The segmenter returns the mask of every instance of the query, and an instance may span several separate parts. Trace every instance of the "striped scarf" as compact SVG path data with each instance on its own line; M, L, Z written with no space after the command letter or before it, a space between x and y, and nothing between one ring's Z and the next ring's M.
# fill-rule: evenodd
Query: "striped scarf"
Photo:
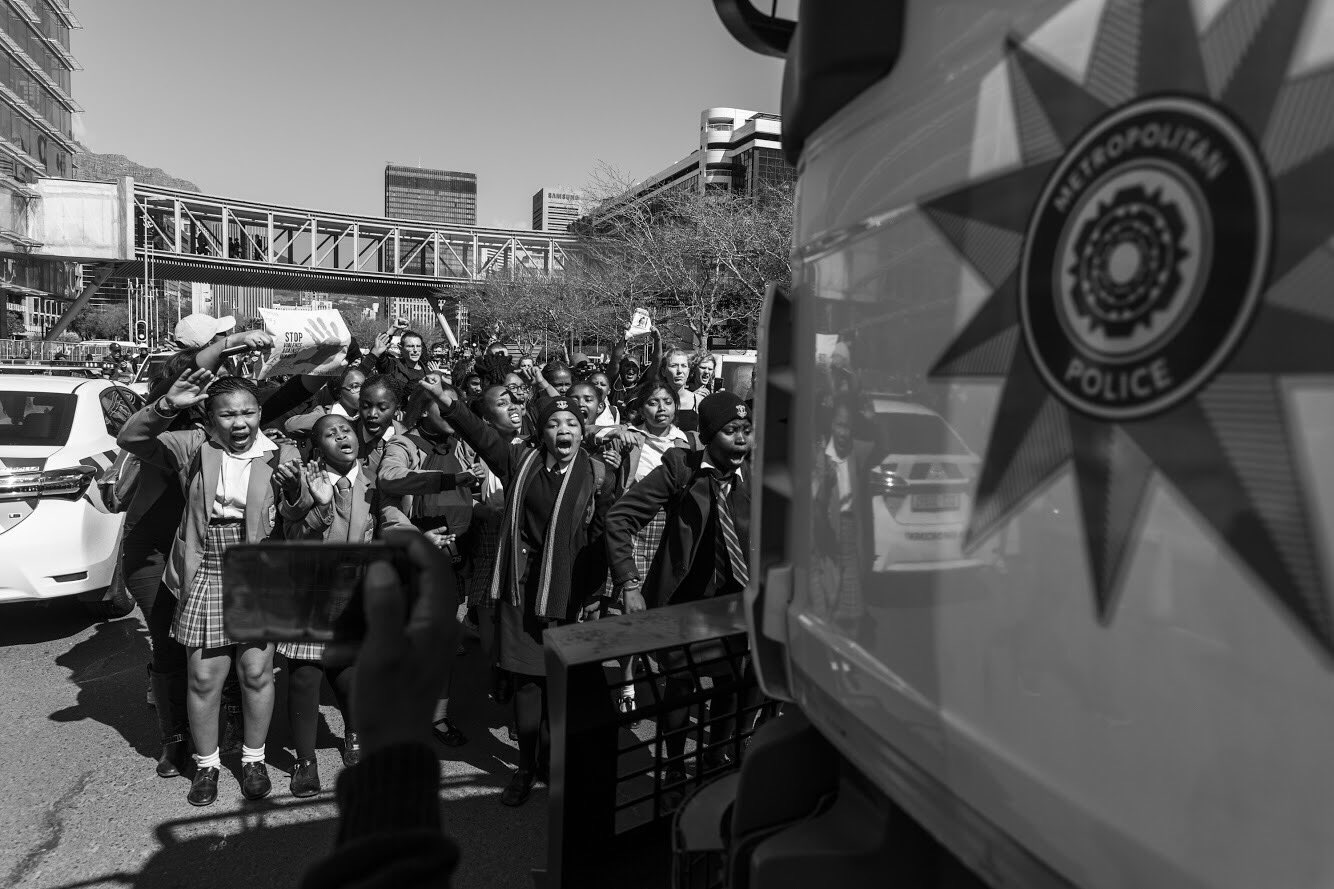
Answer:
M568 619L576 553L576 536L586 525L594 504L594 475L585 456L580 453L563 476L542 547L535 614L546 619ZM519 542L521 538L525 496L533 475L545 466L545 451L539 448L528 452L508 489L499 545L499 556L493 573L489 597L493 603L502 596L502 584L506 584L510 603L522 611L523 605L519 571ZM582 523L576 524L576 512L582 495L587 497Z

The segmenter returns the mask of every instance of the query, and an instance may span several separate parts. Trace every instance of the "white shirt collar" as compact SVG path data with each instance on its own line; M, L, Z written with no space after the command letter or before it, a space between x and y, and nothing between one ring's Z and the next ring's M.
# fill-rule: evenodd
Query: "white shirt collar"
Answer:
M549 471L558 466L558 462L556 458L548 452L544 454L544 466ZM558 469L559 474L564 475L573 463L573 460Z
M824 453L833 461L839 463L846 462L847 458L846 456L840 456L837 452L832 438L831 436Z
M355 486L360 470L359 461L354 461L350 469L345 476L341 475L326 464L324 470L326 476L330 483L336 486L338 479L346 477L353 486Z
M688 436L673 424L662 434L657 435L648 430L646 426L639 427L644 433L646 437L662 442L681 441L689 442Z
M329 408L328 413L337 415L351 419L352 416L339 402L335 401Z

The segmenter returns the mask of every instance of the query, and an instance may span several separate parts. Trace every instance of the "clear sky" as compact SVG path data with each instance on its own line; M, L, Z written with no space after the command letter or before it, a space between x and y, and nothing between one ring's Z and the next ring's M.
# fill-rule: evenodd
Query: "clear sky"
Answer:
M479 224L528 228L532 194L542 186L583 186L600 160L638 179L676 161L698 144L698 112L713 105L779 112L781 61L753 54L730 39L708 0L154 0L73 0L85 30L74 32L72 49L86 70L74 73L73 92L82 107L82 140L93 152L118 153L196 183L206 192L333 211L377 215L383 214L383 168L387 161L474 172L479 176Z

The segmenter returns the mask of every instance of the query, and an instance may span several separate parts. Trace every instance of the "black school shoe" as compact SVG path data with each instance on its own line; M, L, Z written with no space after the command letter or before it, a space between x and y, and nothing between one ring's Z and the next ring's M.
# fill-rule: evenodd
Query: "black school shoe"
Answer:
M207 806L212 804L216 801L219 772L219 767L200 767L195 770L190 791L187 796L187 801L194 806Z
M300 759L296 763L291 774L290 789L293 796L299 798L314 796L321 791L321 783L316 759Z
M261 762L242 763L242 776L241 787L243 795L246 799L254 801L266 797L271 791L271 783L265 763Z
M514 774L509 785L502 792L500 800L502 804L511 807L517 807L527 801L530 796L536 781L536 776L532 771L518 770Z

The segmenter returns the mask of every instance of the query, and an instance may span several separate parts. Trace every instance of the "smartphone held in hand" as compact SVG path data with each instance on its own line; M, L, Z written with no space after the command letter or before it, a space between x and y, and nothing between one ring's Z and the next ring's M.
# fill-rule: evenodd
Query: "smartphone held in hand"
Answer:
M364 638L366 630L361 588L367 566L377 561L389 563L398 575L403 591L417 590L416 569L403 548L380 542L364 544L330 544L317 541L294 541L234 545L226 551L223 561L223 617L226 636L239 642L358 642Z

